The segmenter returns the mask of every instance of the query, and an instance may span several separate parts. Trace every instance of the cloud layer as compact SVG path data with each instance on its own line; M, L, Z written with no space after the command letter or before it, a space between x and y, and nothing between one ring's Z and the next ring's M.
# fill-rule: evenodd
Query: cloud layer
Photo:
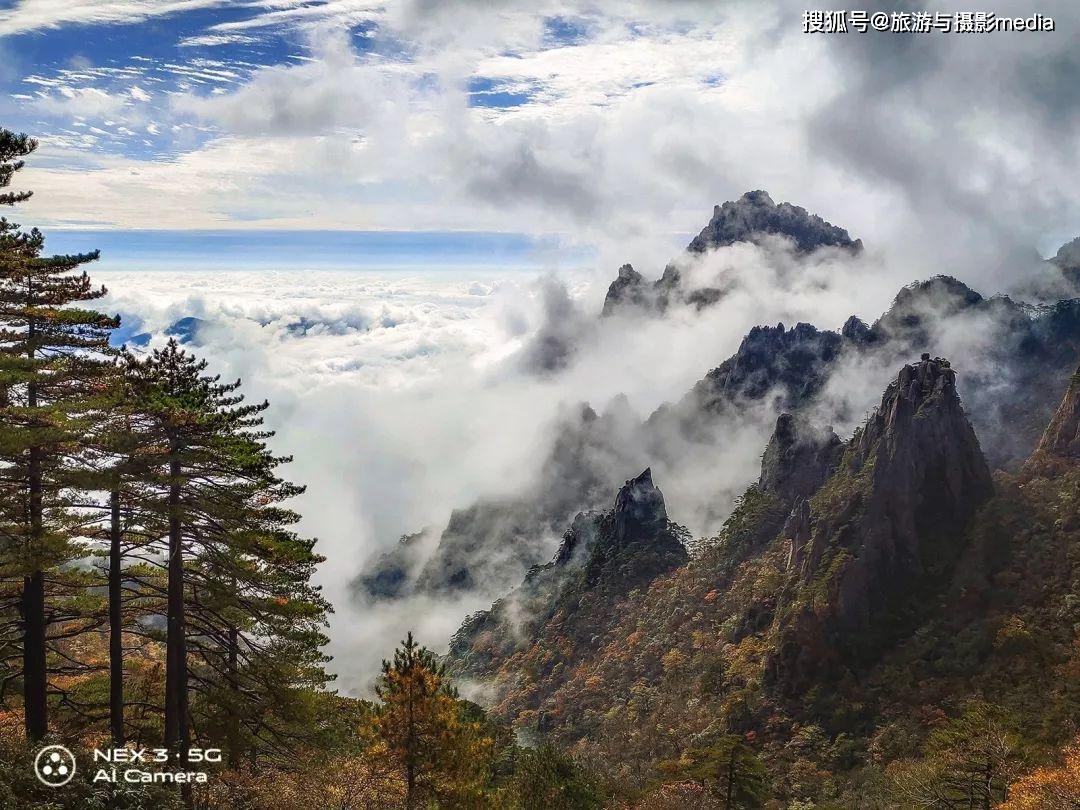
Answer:
M991 277L1080 230L1076 155L1080 142L1080 65L1072 50L1079 14L1071 3L1048 4L1059 25L1054 33L983 35L805 35L800 8L783 2L763 4L553 2L477 4L475 15L424 2L252 3L249 17L211 24L203 33L223 40L213 60L130 62L104 69L104 54L89 54L89 65L30 77L16 104L57 123L28 181L39 190L30 212L42 223L96 222L111 227L246 227L492 230L557 234L597 246L615 261L657 265L671 254L670 234L693 230L711 205L755 186L806 206L871 243L914 254L926 265L946 263ZM261 66L236 58L228 36L281 36L287 30L302 43L288 59ZM87 4L86 19L167 13L175 3ZM22 26L48 25L50 4L23 3L8 15ZM73 183L73 172L89 169L93 182Z

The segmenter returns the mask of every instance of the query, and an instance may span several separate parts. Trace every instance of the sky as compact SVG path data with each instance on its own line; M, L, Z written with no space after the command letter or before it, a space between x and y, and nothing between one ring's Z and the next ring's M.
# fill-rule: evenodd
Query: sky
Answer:
M584 251L610 262L661 263L705 221L712 206L756 186L815 211L875 245L902 247L918 235L946 261L978 264L1034 246L1045 254L1080 230L1076 161L1080 120L1080 62L1075 4L1059 0L1039 4L1058 23L1054 32L966 35L804 34L803 3L674 0L456 0L81 0L5 0L0 7L0 121L40 137L43 145L22 178L38 192L21 217L52 229L456 232L517 234L523 263L554 261L551 245L566 245L570 263ZM1004 2L992 10L1028 14L1026 4ZM924 8L954 12L969 6L928 3ZM529 243L536 237L546 247L539 261ZM113 260L138 249L120 245Z
M319 576L336 608L330 646L345 689L363 691L379 660L408 629L437 649L478 602L398 605L382 612L349 603L349 582L372 555L482 497L528 491L561 413L585 401L602 411L622 393L639 418L680 396L734 351L750 326L805 321L836 330L852 313L872 322L906 283L949 272L986 294L1021 289L1046 268L1040 259L1080 233L1080 11L1072 0L1046 0L1038 10L1056 21L1054 32L967 35L805 34L802 5L791 1L637 0L0 0L0 124L38 136L41 145L15 183L36 193L10 216L44 229L53 251L103 250L93 274L111 289L101 306L160 343L169 324L189 316L205 323L192 347L227 378L240 376L251 399L270 398L276 450L296 456L289 472L309 488L299 504L305 530L329 559ZM714 205L758 188L817 213L865 242L860 257L795 258L781 246L736 245L703 258L702 273L736 273L740 290L719 306L645 321L597 318L608 283L626 261L652 279L705 224ZM749 414L690 468L658 480L674 519L693 524L694 480L708 473L737 494L753 476L774 413ZM875 367L844 378L853 413L872 406L893 369ZM576 347L567 368L539 376L527 366L530 349L553 336ZM955 325L940 335L941 349L977 358L991 333ZM1031 14L1029 4L897 3L888 8ZM613 485L641 471L613 470Z

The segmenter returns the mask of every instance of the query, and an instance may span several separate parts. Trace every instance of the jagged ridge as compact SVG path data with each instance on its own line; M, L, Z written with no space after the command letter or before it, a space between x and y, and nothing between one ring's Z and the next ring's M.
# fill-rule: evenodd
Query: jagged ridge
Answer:
M553 634L571 638L573 650L560 644L561 657L571 660L576 648L588 646L605 625L609 606L632 590L685 563L688 555L675 527L669 522L663 495L653 482L650 468L621 486L611 509L602 514L580 514L564 536L562 543L551 563L531 569L521 586L492 606L469 617L450 643L449 659L453 671L475 677L489 675L508 662L512 656L532 646L543 647Z

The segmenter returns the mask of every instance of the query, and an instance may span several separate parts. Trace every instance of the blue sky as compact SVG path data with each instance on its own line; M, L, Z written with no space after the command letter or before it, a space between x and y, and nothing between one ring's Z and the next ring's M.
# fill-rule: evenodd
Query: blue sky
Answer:
M483 270L538 270L578 264L590 258L583 249L571 250L554 241L522 234L471 232L247 230L64 230L50 232L47 245L50 252L71 253L97 249L102 253L97 267L112 270L204 270L255 269L266 267L319 270L342 269L413 271L435 266L450 269Z
M170 250L197 257L203 243L175 236L182 231L248 231L234 257L299 256L310 247L311 231L415 234L365 244L379 257L392 244L401 260L564 262L587 255L608 268L629 261L658 271L687 234L702 228L714 205L756 187L807 207L874 244L909 255L917 242L939 246L937 261L973 265L1080 232L1077 99L1076 4L1050 0L1044 10L1058 22L1055 33L956 39L944 35L905 39L803 34L802 6L791 0L530 0L0 0L0 122L40 137L42 146L18 180L36 194L15 218L55 231L110 231L107 243L117 261L157 261ZM350 251L331 246L328 265Z
M576 15L554 3L550 12L519 9L504 15L493 33L477 20L462 27L463 38L448 49L445 34L459 29L457 16L432 13L421 4L333 0L222 2L215 0L125 0L74 2L20 0L0 3L0 54L4 59L0 116L5 126L35 134L43 145L22 178L38 192L22 219L62 232L51 241L58 249L85 241L86 231L110 231L95 239L110 266L168 266L177 255L201 261L207 245L228 249L231 262L246 265L270 260L309 261L316 242L321 267L350 262L349 255L399 265L427 262L530 265L579 259L590 251L574 231L583 209L581 178L568 177L555 143L550 157L541 156L521 137L565 110L604 110L647 82L653 67L639 56L618 75L591 78L588 97L572 98L582 87L569 73L589 74L596 58L578 48L641 39L639 14L604 16L584 6ZM551 187L541 193L566 198L541 200L541 222L523 205L529 224L521 228L509 218L499 173L524 171L523 182ZM465 143L439 116L465 117L462 130L518 130L505 144ZM491 178L473 168L493 150L504 153ZM663 14L657 35L686 25ZM693 72L676 69L668 80L694 83ZM216 232L206 239L183 237L182 230ZM580 64L542 65L553 54ZM328 230L375 234L349 237L326 235ZM461 12L473 14L484 5L465 2ZM229 240L220 232L235 229L249 232Z

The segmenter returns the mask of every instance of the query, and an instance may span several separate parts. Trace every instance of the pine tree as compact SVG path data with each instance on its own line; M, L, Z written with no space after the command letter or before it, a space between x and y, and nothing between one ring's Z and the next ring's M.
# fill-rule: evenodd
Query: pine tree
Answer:
M174 340L144 360L127 356L124 371L130 390L130 407L143 418L158 455L141 459L142 480L158 497L141 495L139 505L146 534L164 536L166 640L165 742L181 753L190 747L191 693L199 693L203 732L223 732L234 765L244 750L251 756L261 747L285 749L295 731L288 723L302 702L302 691L325 685L322 629L329 606L309 580L321 558L314 551L314 541L300 538L290 528L299 517L281 504L304 490L279 478L274 471L290 459L273 456L265 443L274 434L260 429L267 403L245 404L237 382L227 383L205 373L208 364L184 352Z
M595 780L568 755L547 744L537 749L524 751L518 756L513 781L517 804L522 810L599 810L604 804L601 792Z
M768 775L761 761L742 737L735 735L725 735L708 747L691 749L684 754L682 759L667 769L685 778L693 779L709 786L725 810L763 807L768 794Z
M382 674L376 690L381 702L376 719L378 736L385 745L387 755L401 773L406 789L405 810L428 806L430 802L463 808L485 806L483 797L493 759L494 740L483 733L482 725L467 718L467 711L432 652L420 646L409 633L402 646L395 651L393 661L383 661Z
M107 587L109 650L109 709L110 731L114 746L121 747L126 740L124 684L125 676L125 655L138 647L125 650L125 643L145 634L138 627L140 620L152 616L160 581L151 562L140 556L141 549L154 544L153 528L146 526L146 502L156 496L153 486L146 485L155 478L154 470L161 456L149 417L136 409L132 380L122 371L135 360L124 348L114 370L93 429L87 439L87 466L96 470L96 479L89 485L96 491L108 493L103 504L86 504L105 513L105 527L100 533L104 547L99 553L106 561L103 566Z
M46 665L49 644L78 631L63 627L64 613L46 607L50 588L58 599L77 593L82 585L64 579L61 567L83 553L76 541L80 522L70 509L70 490L81 483L75 461L92 412L108 348L108 337L117 320L72 305L103 297L105 288L94 288L85 272L74 274L79 267L98 258L98 252L44 257L44 236L35 228L25 232L5 218L0 219L0 486L0 550L5 584L16 587L19 606L19 647L26 735L34 741L44 736L48 728L48 676ZM26 136L0 130L0 186L6 187L37 144ZM12 205L29 198L29 191L0 194L0 204ZM67 664L59 664L55 671L64 672Z
M921 760L895 763L889 771L893 794L900 800L913 805L952 808L982 808L988 810L1006 799L1010 782L1022 768L1023 758L1014 720L1002 708L979 701L974 701L966 705L962 713L931 733L926 744L926 756Z

